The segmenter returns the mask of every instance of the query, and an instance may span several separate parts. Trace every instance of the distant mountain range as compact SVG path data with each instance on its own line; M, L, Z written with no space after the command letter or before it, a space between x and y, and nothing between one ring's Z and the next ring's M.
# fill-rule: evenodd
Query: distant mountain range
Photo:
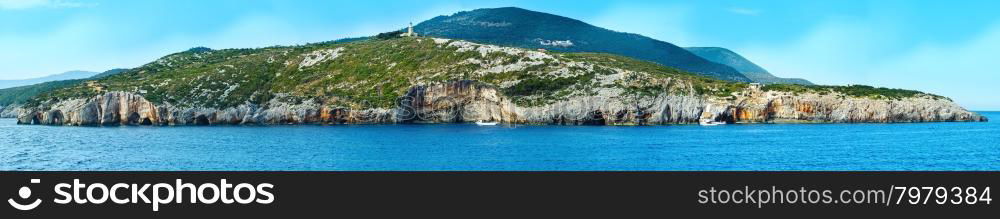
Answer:
M682 48L672 44L637 34L618 32L591 25L581 21L561 16L511 7L506 7L459 12L449 16L440 16L418 24L414 28L416 32L423 35L466 40L483 43L526 48L535 48L567 52L592 52L609 53L649 61L702 75L730 81L772 84L795 84L810 85L814 84L804 79L776 77L764 69L731 50L718 47L694 47Z
M0 89L0 106L4 106L12 104L21 104L30 99L42 93L63 88L74 86L79 84L86 80L97 80L126 71L127 69L114 69L99 73L93 72L75 71L34 79L30 79L33 83L29 85L22 85ZM18 80L21 81L29 81L27 80Z
M459 12L449 16L439 16L414 26L415 32L428 36L467 40L482 43L525 48L537 48L565 52L589 52L610 53L653 62L702 75L730 81L747 82L752 81L732 67L707 60L673 44L636 34L619 32L591 25L581 21L556 15L511 7L503 8L479 9L471 11Z
M62 73L56 74L43 77L28 79L18 80L0 80L0 89L35 84L52 81L65 80L77 79L86 78L99 74L98 72L82 71L69 71Z
M766 70L740 55L728 49L719 47L686 47L687 50L701 57L713 62L726 65L732 67L754 82L769 84L791 84L812 85L814 84L804 79L794 78L782 78L774 76Z

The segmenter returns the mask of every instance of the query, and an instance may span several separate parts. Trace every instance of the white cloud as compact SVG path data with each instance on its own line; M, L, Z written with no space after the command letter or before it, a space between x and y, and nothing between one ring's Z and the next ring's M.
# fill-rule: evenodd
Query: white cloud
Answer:
M87 4L74 1L62 0L0 0L0 9L14 10L46 7L49 8L73 8L90 6L93 4Z
M660 40L672 43L679 46L687 46L698 45L698 38L689 33L687 27L691 9L683 6L665 5L661 6L639 5L620 5L611 7L593 18L585 19L588 23L601 27L617 31L639 34Z
M761 13L759 10L747 8L730 8L726 11L737 14L753 16L759 15Z

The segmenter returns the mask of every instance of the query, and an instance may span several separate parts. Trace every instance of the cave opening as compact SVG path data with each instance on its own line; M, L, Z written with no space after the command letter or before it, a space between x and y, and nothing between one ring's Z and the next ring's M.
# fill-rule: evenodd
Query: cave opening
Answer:
M58 110L51 112L52 120L52 124L55 125L60 125L64 122L63 114Z
M132 112L127 118L126 123L130 125L134 125L139 123L140 116L139 115L137 112Z
M603 113L599 110L596 110L590 113L590 117L584 121L583 120L583 125L591 125L602 126L607 124L606 120Z
M151 120L148 118L144 118L140 124L141 125L151 125L153 124Z
M347 110L342 108L337 108L332 110L331 109L330 115L331 113L331 122L335 124L342 124L347 122L349 114Z
M195 122L196 125L209 125L210 123L208 119L205 115L200 115L196 117Z
M629 114L630 113L626 110L619 110L615 115L614 121L617 122L622 122L626 121L627 117Z
M550 123L557 125L565 125L566 123L566 121L565 116L561 115L552 118L552 122Z
M37 125L41 124L41 123L40 119L38 115L33 115L31 118L31 124L33 125Z

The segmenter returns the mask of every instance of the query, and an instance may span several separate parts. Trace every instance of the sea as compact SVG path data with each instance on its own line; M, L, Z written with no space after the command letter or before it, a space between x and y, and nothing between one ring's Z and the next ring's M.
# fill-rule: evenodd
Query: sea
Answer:
M51 170L144 171L506 171L881 171L955 171L1000 170L1000 122L891 123L887 124L737 124L714 126L683 125L645 126L578 126L522 125L478 126L474 124L362 125L204 126L141 126L93 127L19 125L12 119L0 119L0 170L47 171ZM1000 112L979 112L992 119L1000 121Z

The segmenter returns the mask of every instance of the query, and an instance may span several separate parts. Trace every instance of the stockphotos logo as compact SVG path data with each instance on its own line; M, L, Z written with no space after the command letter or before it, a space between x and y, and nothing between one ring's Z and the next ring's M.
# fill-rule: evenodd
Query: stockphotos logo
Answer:
M122 205L131 204L140 204L151 205L152 211L159 211L160 206L173 203L185 203L185 199L194 204L213 204L217 203L230 204L234 203L243 204L269 204L275 202L275 196L272 192L274 185L269 183L263 183L255 185L247 183L232 184L222 178L218 184L208 183L197 185L190 183L185 183L180 179L176 179L174 184L167 183L141 184L116 183L109 186L101 183L86 184L75 178L72 183L57 183L53 189L57 196L51 202L62 205L75 204L79 205L113 203ZM39 198L31 199L32 191L28 185L19 188L18 193L19 199L8 199L9 204L16 209L24 211L32 210L42 204L43 200ZM41 179L31 179L30 184L40 184Z
M37 207L41 204L42 200L37 198L27 204L22 204L17 200L12 198L7 200L9 204L16 209L20 210L25 211L33 209ZM23 186L18 189L18 196L23 200L29 200L32 192L28 186ZM41 179L31 179L30 182L32 184L39 184Z

